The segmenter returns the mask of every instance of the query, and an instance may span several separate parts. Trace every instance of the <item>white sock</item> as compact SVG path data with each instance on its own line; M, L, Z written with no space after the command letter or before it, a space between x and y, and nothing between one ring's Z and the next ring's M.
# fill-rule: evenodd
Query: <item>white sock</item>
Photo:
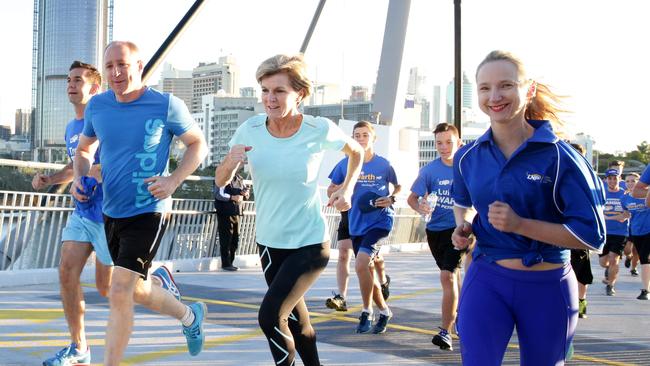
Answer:
M380 314L384 315L385 316L390 316L388 317L392 316L392 312L390 311L389 307L384 308L386 309L381 309L379 310Z
M373 310L371 309L363 309L362 312L366 312L370 315L374 314L373 313Z
M190 307L186 305L186 309L185 313L181 319L180 320L183 325L183 326L187 327L191 326L195 319L195 316L193 312Z

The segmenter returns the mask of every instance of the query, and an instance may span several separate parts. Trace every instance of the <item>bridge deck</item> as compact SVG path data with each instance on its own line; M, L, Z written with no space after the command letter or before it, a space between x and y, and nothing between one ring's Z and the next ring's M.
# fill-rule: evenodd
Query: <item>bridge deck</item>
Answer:
M457 341L453 353L437 350L429 341L440 319L439 310L441 298L437 269L429 252L397 253L386 255L387 268L392 278L390 305L395 315L385 335L354 335L359 309L359 293L355 275L351 279L350 301L353 308L347 313L332 312L324 306L324 300L335 286L335 260L331 261L327 269L307 295L307 300L317 332L322 363L328 365L459 365L461 360ZM257 325L257 310L265 287L260 268L247 268L234 273L223 272L179 273L175 275L185 301L203 300L208 304L207 342L204 351L197 357L188 356L178 321L153 314L141 307L137 307L134 331L124 360L127 364L150 365L272 365L267 344ZM580 320L575 346L575 356L569 365L617 365L650 364L650 302L637 300L639 281L622 268L616 297L604 296L604 286L599 282L602 271L593 260L597 281L589 290L589 318ZM40 285L0 289L0 365L34 365L69 343L57 286ZM90 285L86 290L87 311L86 328L95 363L101 363L103 356L104 333L108 315L108 304ZM519 364L516 341L513 337L503 364Z

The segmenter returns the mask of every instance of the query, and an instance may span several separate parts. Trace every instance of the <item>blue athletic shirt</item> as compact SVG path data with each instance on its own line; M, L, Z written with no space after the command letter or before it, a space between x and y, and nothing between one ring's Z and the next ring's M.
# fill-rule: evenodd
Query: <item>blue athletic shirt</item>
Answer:
M630 220L630 235L635 236L642 236L650 233L650 207L645 205L645 199L640 199L632 197L628 192L621 198L621 202L625 210L630 212L631 216Z
M144 213L168 211L171 207L171 199L160 200L152 196L144 179L154 176L167 176L170 147L173 136L180 136L193 127L195 123L183 101L176 97L147 87L145 91L137 100L126 103L118 102L112 90L94 96L87 105L85 112L85 123L83 134L89 137L98 137L102 147L100 153L104 194L103 212L109 217L118 218L129 217Z
M436 193L438 199L436 205L426 226L429 231L441 231L456 227L453 211L454 200L451 196L451 190L453 179L453 168L444 164L439 157L421 168L418 176L411 187L411 192L421 197L431 193Z
M624 209L622 203L622 199L626 192L620 189L616 192L612 192L605 188L606 198L606 202L604 208L604 213L605 217L612 216L623 213ZM628 227L629 221L626 219L625 221L621 222L617 220L606 220L606 231L607 235L617 235L628 236Z
M362 236L372 229L381 229L391 231L393 224L394 211L392 207L383 208L363 213L359 208L359 199L367 192L372 192L384 197L389 195L389 184L398 185L395 172L393 168L387 160L379 155L375 154L370 161L363 163L362 169L357 182L354 188L352 199L352 206L348 213L349 221L349 231L351 236ZM330 177L332 183L337 184L343 183L347 172L348 158L346 157L336 166Z
M524 142L507 161L493 140L491 128L473 143L461 147L455 156L452 195L456 206L467 208L473 205L478 212L471 226L478 240L473 257L484 255L492 261L510 258L521 258L524 264L530 266L538 262L565 263L570 260L570 250L524 237L516 234L502 232L494 228L488 221L488 205L498 200L507 203L521 217L562 224L580 241L593 250L601 251L605 241L605 226L603 208L605 203L604 190L601 180L597 177L584 157L568 144L558 139L553 132L549 122L530 120L529 124L535 128L533 136Z
M639 180L644 183L650 185L650 163L645 169L641 176Z
M101 184L99 184L93 195L90 196L92 201L86 204L81 204L75 200L75 212L82 217L97 222L103 222L101 209L102 205L103 195ZM84 119L72 119L66 126L64 138L66 145L66 151L70 159L73 161L79 141L79 138L84 126ZM98 149L95 154L93 164L100 164L100 159L99 155L100 149Z
M318 190L318 176L325 150L340 151L351 139L337 126L326 118L303 115L303 120L298 131L292 136L285 138L278 138L271 135L266 126L267 115L261 114L250 118L238 128L229 143L230 147L240 144L253 147L247 156L255 191L256 221L256 241L265 246L282 249L292 249L325 242L330 240L329 233L322 210L322 204Z

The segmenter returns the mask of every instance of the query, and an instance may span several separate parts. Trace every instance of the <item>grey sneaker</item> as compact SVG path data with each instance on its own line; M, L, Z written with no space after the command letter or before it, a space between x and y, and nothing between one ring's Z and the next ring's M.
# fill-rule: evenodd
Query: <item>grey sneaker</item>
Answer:
M607 285L606 288L606 295L609 296L615 296L616 291L615 290L613 286L609 285Z
M649 291L644 289L642 289L640 294L637 298L637 299L642 300L646 300L650 299L648 297Z
M348 310L346 302L344 298L339 294L334 294L333 298L328 298L326 301L326 306L331 309L333 309L337 311L346 311Z

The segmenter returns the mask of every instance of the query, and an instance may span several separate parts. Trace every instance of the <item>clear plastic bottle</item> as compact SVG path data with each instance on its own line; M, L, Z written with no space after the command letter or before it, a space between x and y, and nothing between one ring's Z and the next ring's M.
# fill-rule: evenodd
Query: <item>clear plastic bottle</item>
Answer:
M431 214L435 209L437 202L438 198L437 193L433 192L424 197L420 197L418 201L419 203L423 203L424 199L431 209L430 213L426 215L421 215L422 219L426 222L430 221L431 215Z

